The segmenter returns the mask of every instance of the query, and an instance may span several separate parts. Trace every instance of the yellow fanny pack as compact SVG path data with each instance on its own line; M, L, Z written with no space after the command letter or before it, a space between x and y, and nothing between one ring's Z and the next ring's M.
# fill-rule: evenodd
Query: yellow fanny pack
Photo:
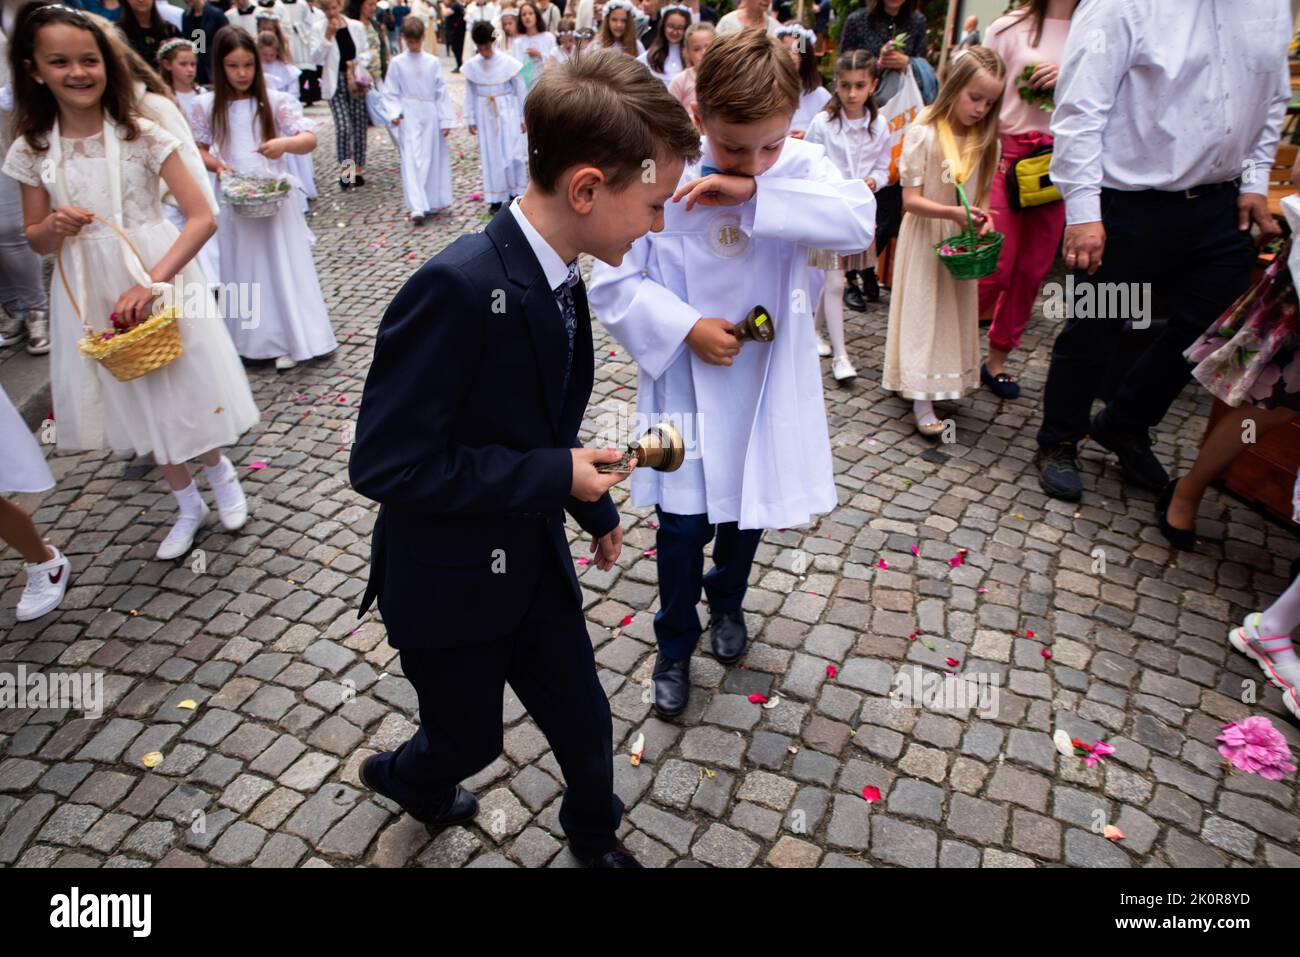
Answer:
M1052 158L1052 147L1048 146L1010 162L1006 174L1006 191L1009 204L1015 210L1039 206L1062 200L1062 194L1050 177L1050 166Z

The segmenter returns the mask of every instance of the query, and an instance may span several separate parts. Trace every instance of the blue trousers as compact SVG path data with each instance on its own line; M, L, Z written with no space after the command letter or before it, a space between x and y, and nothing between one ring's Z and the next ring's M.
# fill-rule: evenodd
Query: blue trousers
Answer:
M657 535L657 560L661 607L655 616L654 627L659 650L667 659L679 661L691 656L701 633L696 607L703 589L712 612L737 611L741 608L753 559L762 535L762 529L740 530L736 523L710 524L706 514L678 515L657 509L660 525ZM703 548L715 538L713 553L714 567L705 575Z

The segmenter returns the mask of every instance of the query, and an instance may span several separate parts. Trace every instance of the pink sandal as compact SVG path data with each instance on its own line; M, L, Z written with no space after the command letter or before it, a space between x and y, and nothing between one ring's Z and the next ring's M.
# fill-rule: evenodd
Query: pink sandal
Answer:
M1242 626L1231 630L1229 634L1229 640L1232 646L1256 662L1270 683L1284 692L1284 699L1289 698L1294 701L1296 690L1292 684L1278 672L1273 663L1273 656L1291 645L1292 639L1290 635L1258 636L1257 630L1260 613L1249 614ZM1295 713L1297 707L1288 700L1288 707ZM1256 632L1253 637L1248 632Z

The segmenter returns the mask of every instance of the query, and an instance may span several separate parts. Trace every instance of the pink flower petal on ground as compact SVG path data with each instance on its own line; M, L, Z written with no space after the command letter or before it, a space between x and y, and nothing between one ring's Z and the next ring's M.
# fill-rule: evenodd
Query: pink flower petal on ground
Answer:
M645 526L647 529L656 530L660 527L656 520L648 520L645 522Z
M483 198L483 193L476 192L468 195L467 199L471 201L481 201Z
M620 627L625 627L632 623L634 615L627 615L622 619L620 623Z
M946 663L951 667L955 667L959 665L959 661L957 659L950 657L946 657Z
M881 559L878 562L878 568L887 570L889 567L887 560Z
M590 561L589 557L579 557L575 559L577 564L582 565L588 565Z
M881 800L881 791L875 786L868 785L863 788L862 793L863 798L869 803L874 803Z
M1051 652L1045 648L1040 650L1040 654L1046 659L1050 659L1052 656Z
M753 693L748 696L749 703L762 704L768 700L765 696L759 693Z
M647 550L643 553L645 557L655 557L657 554L657 549L652 548Z
M832 664L828 664L825 669L827 676L833 679L837 676L838 670L836 666Z
M1034 631L1030 630L1027 630L1025 634L1026 634L1026 637L1032 639L1034 636Z
M248 469L254 471L265 469L267 467L267 463L262 460L256 460L247 466Z
M978 594L983 594L987 593L988 589L984 587L980 587L976 589Z
M919 557L919 549L918 545L914 544L910 546L910 550L913 555Z

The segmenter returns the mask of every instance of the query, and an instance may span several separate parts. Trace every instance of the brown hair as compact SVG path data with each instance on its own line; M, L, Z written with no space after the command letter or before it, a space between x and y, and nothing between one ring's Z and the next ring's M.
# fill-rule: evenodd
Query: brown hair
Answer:
M683 17L686 21L684 32L691 27L690 16L678 9L673 9L660 14L657 31L652 43L646 54L647 63L654 72L663 73L665 64L671 45L666 36L666 21L671 16ZM683 35L683 46L685 40Z
M837 60L834 72L836 82L845 73L852 71L866 71L872 80L878 77L876 57L866 49L855 49L845 54ZM832 95L824 109L832 120L841 120L843 106L838 94L838 81L833 85ZM868 133L878 114L878 108L874 92L868 95L866 103L868 118L867 124Z
M614 10L621 10L626 18L626 25L621 40L616 41L609 25L613 11L609 10L606 4L598 36L599 43L602 48L613 50L617 48L616 44L621 44L622 52L633 57L637 57L637 35L634 15L622 6L615 7Z
M688 26L683 39L681 54L684 68L695 68L699 64L692 62L688 62L688 51L691 38L698 33L707 32L716 37L716 30L714 24L702 20Z
M1032 22L1029 46L1036 48L1040 42L1044 21L1046 17L1049 0L1020 0L1020 5L1008 14L1014 19L999 30L999 35L1009 29L1025 22Z
M292 65L293 61L287 39L279 21L262 18L266 25L259 29L259 34L268 32L273 34L278 41L278 58L281 62ZM256 16L254 20L255 25L258 18Z
M253 56L254 76L249 92L256 104L256 115L260 122L262 142L277 137L275 120L269 101L259 51L251 35L241 27L229 25L218 30L213 41L213 54L212 87L214 95L212 111L211 133L215 144L224 145L228 131L228 114L230 102L237 98L226 75L224 61L227 56L239 50L245 50Z
M125 139L133 140L140 134L137 120L140 114L135 100L132 77L109 37L110 30L104 21L65 6L38 0L24 6L19 12L14 28L9 52L14 98L12 129L15 137L23 136L34 151L45 151L48 147L47 135L52 129L59 111L57 102L47 86L36 82L31 74L39 31L44 27L57 24L72 26L90 33L94 39L104 64L106 84L101 100L103 110L125 133Z
M715 115L732 123L754 123L784 113L793 114L799 105L801 86L793 61L786 50L761 28L750 28L722 36L710 44L696 69L696 101L701 117Z
M960 93L981 72L986 72L1005 89L1006 73L1005 63L997 53L985 46L966 48L949 66L947 75L934 102L921 111L914 122L919 125L933 125L939 118L948 121ZM992 102L984 118L966 136L974 138L974 144L968 152L977 155L980 172L980 188L978 194L971 196L972 202L984 202L988 197L1000 141L998 134L1000 107L1003 93L999 92L998 98Z
M422 39L426 31L424 21L418 16L407 15L404 19L400 33L402 37L413 39Z
M544 72L524 103L524 118L528 133L530 180L548 194L557 190L562 172L580 162L600 168L612 189L623 189L644 170L643 160L695 159L700 153L700 138L686 113L664 85L636 60L611 51L595 50Z

